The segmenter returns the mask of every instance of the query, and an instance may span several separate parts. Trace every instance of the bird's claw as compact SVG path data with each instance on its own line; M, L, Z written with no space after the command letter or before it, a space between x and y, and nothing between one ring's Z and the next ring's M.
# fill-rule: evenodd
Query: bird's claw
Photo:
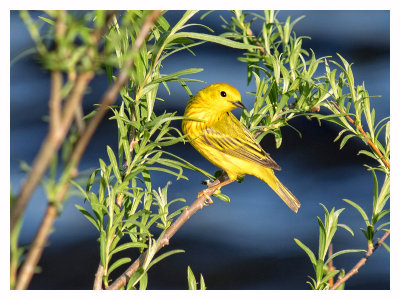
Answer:
M204 203L204 206L208 206L212 204L213 202L213 201L210 196L207 192L207 190L204 190L198 194L198 197L204 196L206 199Z

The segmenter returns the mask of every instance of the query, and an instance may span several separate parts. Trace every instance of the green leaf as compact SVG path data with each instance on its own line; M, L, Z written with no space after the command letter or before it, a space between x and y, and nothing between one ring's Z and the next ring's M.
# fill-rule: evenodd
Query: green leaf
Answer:
M348 199L344 199L342 200L346 202L358 210L359 214L360 213L366 224L368 227L370 224L370 223L367 216L365 212L359 205L352 201Z
M280 128L277 128L273 130L273 131L275 138L276 146L277 150L281 145L282 141L282 136Z
M87 182L86 189L86 193L89 193L94 182L94 180L96 176L99 171L99 169L97 169L93 171L89 177L89 178Z
M115 262L109 267L107 276L109 276L115 269L124 264L131 262L131 258L125 257L126 258L121 258L119 259Z
M299 240L295 238L294 239L294 240L300 248L302 248L306 253L309 257L311 262L315 267L316 264L316 259L314 253L304 244Z
M132 248L146 248L148 247L147 244L139 242L128 242L119 246L110 252L110 255L114 255L114 254L127 249Z
M327 275L326 274L323 278L321 282L324 283L328 281L329 279L333 277L341 271L338 270L334 270L330 271Z
M89 198L87 194L78 183L77 184L74 180L70 180L71 183L77 187L84 196L85 198L85 202L87 198L88 201L89 199Z
M148 280L148 276L146 272L142 277L139 282L139 289L142 290L146 290L147 288Z
M179 32L174 35L174 39L178 38L185 37L193 39L197 39L206 41L223 45L229 47L239 49L245 49L250 50L260 48L259 46L249 45L251 44L246 44L234 41L223 37L206 34L193 32Z
M315 267L316 276L317 282L321 282L322 281L324 261L322 259L318 259L316 264Z
M354 233L352 229L348 226L344 224L337 224L337 226L342 228L346 230L353 236L354 236Z
M200 290L206 290L206 287L204 279L202 274L200 274Z
M112 149L110 148L112 147L107 146L107 151L110 161L113 171L119 183L123 182L122 181L121 176L118 165L116 158Z
M197 285L195 277L189 265L187 269L187 274L189 290L197 290Z
M349 134L345 136L342 140L340 144L340 149L342 149L349 139L356 136L357 135L351 134Z
M365 252L367 251L363 249L346 249L348 250L344 250L336 252L326 260L325 265L329 265L327 264L334 258L340 255L347 253Z
M390 225L390 222L386 222L382 224L376 228L376 230L377 232L382 229L382 228L387 226Z
M53 20L46 18L42 16L39 16L39 18L43 20L45 22L53 26L55 25L55 22Z
M132 289L138 280L145 274L145 270L141 267L135 271L133 275L129 280L127 285L126 286L127 289Z
M178 77L184 75L198 73L203 71L205 69L199 68L189 68L191 69L187 69L176 72L171 74L166 75L162 75L158 78L151 81L152 84L164 82L173 80L177 80Z
M107 267L106 260L107 262L106 249L106 232L103 230L101 230L100 235L100 257L101 263L105 269Z
M230 203L230 197L224 194L220 193L215 193L211 196L214 196L219 199L225 202Z
M186 251L178 249L176 250L172 250L167 252L160 255L156 258L152 260L148 267L148 269L149 269L154 265L165 258L174 254L180 253L184 253Z
M78 205L75 205L75 206L89 221L94 225L96 229L100 231L100 225L92 215L82 207Z

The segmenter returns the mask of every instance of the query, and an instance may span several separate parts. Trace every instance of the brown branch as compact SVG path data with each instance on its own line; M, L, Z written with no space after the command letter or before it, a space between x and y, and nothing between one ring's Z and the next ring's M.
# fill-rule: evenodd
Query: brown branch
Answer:
M72 123L77 107L79 107L87 86L94 75L93 71L87 71L77 76L76 81L63 109L62 115L58 117L57 106L57 100L48 100L55 103L51 104L50 113L56 112L55 116L49 116L53 124L57 124L59 117L59 127L49 131L33 163L33 166L17 196L10 217L10 232L14 230L17 220L21 218L26 208L28 202L31 196L47 169L54 155L61 145ZM108 26L104 26L104 28L95 28L92 34L92 41L95 46L100 39L103 32ZM56 25L56 38L59 40L66 29L65 25ZM63 12L58 12L56 23L65 22L65 16ZM112 15L116 12L107 12L106 23L108 25ZM59 97L59 92L51 92L52 97ZM55 75L57 81L60 75ZM90 56L90 51L87 52L88 56Z
M333 265L333 259L329 261L328 266L328 272L334 271L335 269L335 267ZM328 257L331 257L333 254L333 247L332 242L329 246L328 253ZM334 283L333 278L332 276L329 280L329 286L332 287Z
M64 139L72 122L74 116L75 108L81 101L83 97L83 94L88 84L92 77L92 72L86 72L79 76L79 77L72 93L67 102L62 118L62 123L57 130L51 131L47 135L33 164L32 168L17 197L13 208L11 212L10 221L10 231L13 231L17 221L23 214L31 195L40 181L48 167L50 162Z
M69 186L69 182L76 174L76 169L83 154L88 144L96 129L105 115L109 106L115 102L121 89L129 79L128 70L133 64L132 60L128 60L121 72L111 87L107 90L102 99L101 104L95 115L90 121L86 129L81 135L73 150L66 168L69 172L67 175L63 185L57 195L57 198L53 204L49 204L41 224L32 244L32 248L29 252L27 257L22 266L17 280L16 289L26 289L31 281L33 275L34 269L39 261L54 221L57 216L57 210L56 205L60 204L64 199L67 193ZM93 33L95 40L100 38L100 30L97 30ZM99 284L96 276L94 287L101 286L102 275L101 275ZM99 266L98 274L104 273L104 267L102 271ZM155 21L154 16L154 12L150 16L151 20ZM69 110L72 105L68 106L69 102L64 110ZM152 28L147 26L146 29L147 33ZM140 38L140 42L144 43L144 38ZM137 42L136 47L142 47ZM67 118L66 112L62 118ZM107 19L111 19L110 13ZM79 83L79 76L76 82ZM80 107L78 104L74 107ZM70 125L65 130L69 129ZM84 90L82 90L82 95Z
M15 287L18 290L27 288L33 276L35 267L39 261L44 248L44 245L47 241L48 233L51 229L55 218L57 215L57 208L53 205L48 205L46 212L41 224L37 233L22 267L19 272Z
M78 141L70 158L67 169L69 173L66 180L60 190L54 203L49 203L41 224L35 236L34 240L17 278L16 289L26 289L31 281L35 268L39 261L46 243L54 221L57 216L57 205L62 202L69 188L69 180L76 175L76 168L83 153L82 148L82 144L86 145L91 136L85 131ZM76 108L80 107L81 100L86 87L93 75L93 72L87 72L77 77L75 86L65 107L61 122L57 122L57 116L52 118L53 128L48 135L49 140L53 141L52 148L47 147L45 142L40 151L44 149L46 153L50 153L50 150L55 152L59 149L54 141L63 142L60 139L60 132L65 137L71 125L73 117L76 116ZM54 104L50 104L50 113L58 113L57 101L61 94L60 91L56 91L57 86L61 90L60 79L61 73L57 71L54 77L56 81L54 87L52 84L52 93L54 100L49 100ZM108 91L103 98L103 104L108 106L110 101L113 102L119 94L112 89L113 85ZM100 118L95 118L98 112L89 124L92 129L97 127ZM99 41L101 34L101 30L97 29L93 32L94 40ZM44 166L45 158L41 159L41 169ZM100 114L105 114L104 110L100 110ZM42 177L47 166L41 175ZM94 130L89 133L93 134ZM23 213L24 209L19 212ZM52 154L48 157L52 158ZM109 14L108 19L111 19ZM92 123L97 122L97 125ZM117 80L120 85L121 83Z
M169 244L170 240L173 236L194 213L203 208L206 200L220 188L224 186L233 182L235 180L229 180L226 176L222 176L217 179L206 189L200 194L190 207L185 209L180 215L163 234L156 250L157 252L163 247ZM140 255L127 269L124 273L115 280L107 289L114 290L119 289L127 283L130 277L132 277L136 270L141 266L142 266L148 253L148 249Z
M104 268L100 261L98 268L98 269L95 275L95 282L94 280L93 290L101 290L102 288L102 281L104 273Z
M337 280L335 284L330 288L330 290L334 290L338 288L339 286L345 282L351 277L356 274L361 267L365 264L367 260L376 250L384 241L389 235L391 231L387 231L378 241L373 247L368 247L368 250L364 256L347 274L343 277Z
M369 138L363 129L361 125L362 124L356 125L354 121L350 116L346 115L347 120L355 126L362 134L366 139L369 145L382 161L385 164L389 171L390 171L390 164L385 158L380 151L373 143ZM330 102L342 113L346 113L333 101Z

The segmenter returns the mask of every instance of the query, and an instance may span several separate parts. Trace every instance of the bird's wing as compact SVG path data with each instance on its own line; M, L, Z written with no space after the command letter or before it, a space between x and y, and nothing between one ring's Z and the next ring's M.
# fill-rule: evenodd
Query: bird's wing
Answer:
M265 152L252 135L230 111L229 113L213 125L203 130L202 138L205 143L220 151L229 155L259 164L272 169L281 170L278 164Z

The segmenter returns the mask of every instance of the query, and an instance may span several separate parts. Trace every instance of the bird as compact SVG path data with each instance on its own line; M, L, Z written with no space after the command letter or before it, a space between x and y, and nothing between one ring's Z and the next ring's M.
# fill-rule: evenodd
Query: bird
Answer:
M300 202L279 180L274 174L274 170L281 170L281 167L264 150L245 126L235 117L231 111L236 108L246 109L242 103L240 92L234 87L226 83L214 83L204 88L188 101L182 122L182 129L191 145L203 156L214 165L225 171L230 180L233 181L241 178L246 174L255 176L269 185L291 210L297 213L300 206ZM211 198L206 196L212 204Z

